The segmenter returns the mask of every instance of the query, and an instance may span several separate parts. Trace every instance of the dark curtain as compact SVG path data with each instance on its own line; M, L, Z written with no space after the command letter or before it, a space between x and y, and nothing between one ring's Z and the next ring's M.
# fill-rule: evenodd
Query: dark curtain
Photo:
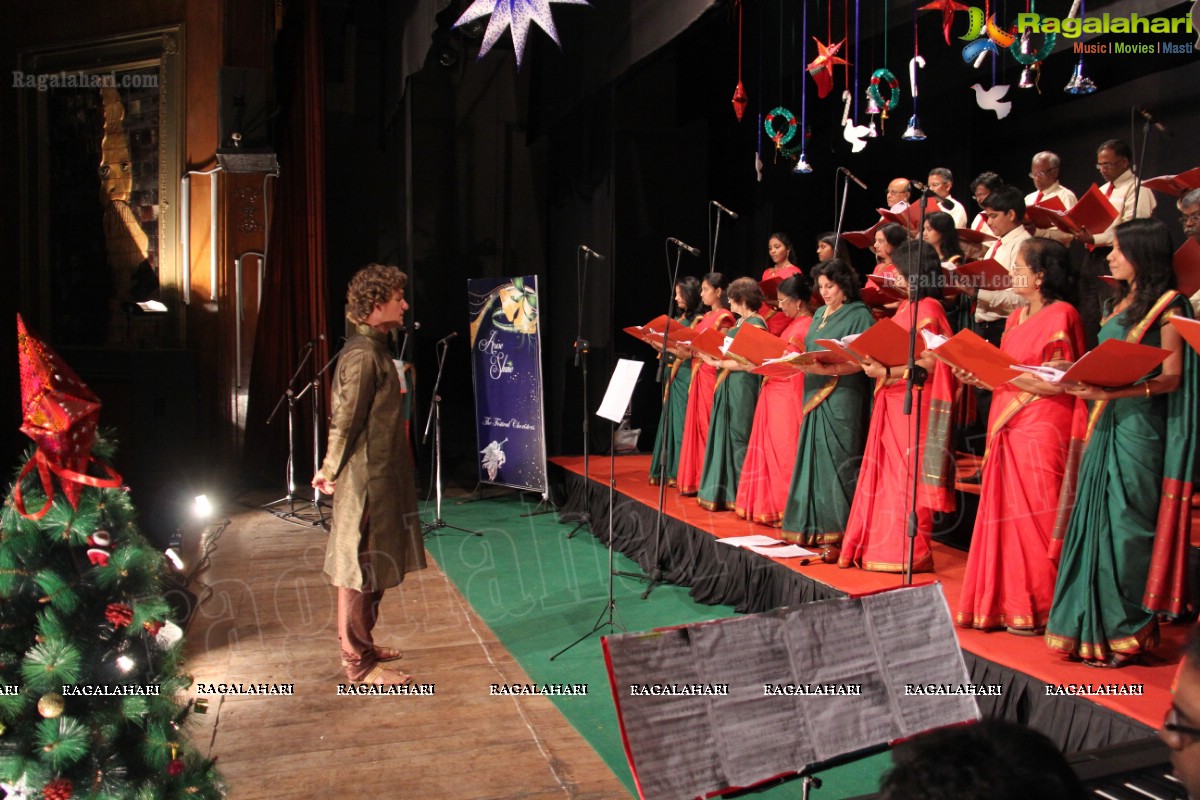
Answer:
M317 0L298 0L287 4L285 22L278 41L275 71L280 111L276 145L281 167L273 203L267 267L250 377L244 457L247 468L255 477L278 478L284 474L288 444L286 406L268 427L265 423L303 356L307 343L325 330L327 271L325 239L324 80ZM312 449L312 396L308 394L297 404L295 446L298 479L308 475ZM329 358L328 342L319 340L295 387L298 391Z

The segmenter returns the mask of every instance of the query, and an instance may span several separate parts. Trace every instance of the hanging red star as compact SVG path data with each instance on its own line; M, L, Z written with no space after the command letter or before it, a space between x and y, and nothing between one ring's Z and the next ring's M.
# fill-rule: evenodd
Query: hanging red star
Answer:
M950 30L952 26L955 13L959 11L969 11L970 7L954 0L934 0L934 1L920 7L920 10L938 10L942 11L942 24L945 41L948 46L950 43Z
M845 41L844 40L828 47L813 36L819 55L807 66L807 70L817 84L819 98L823 98L833 89L832 67L838 65L848 65L847 60L835 56Z

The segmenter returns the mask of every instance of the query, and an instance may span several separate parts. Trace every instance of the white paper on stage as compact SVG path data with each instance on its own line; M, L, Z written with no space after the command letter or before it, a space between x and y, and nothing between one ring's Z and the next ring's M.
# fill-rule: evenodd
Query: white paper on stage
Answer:
M608 388L596 415L618 424L622 421L625 411L628 406L639 374L643 366L643 362L625 359L619 359L609 383Z
M797 545L792 544L790 545L776 546L772 547L751 545L744 545L745 548L757 554L775 558L790 558L812 556L816 556L815 552L808 550Z
M720 538L716 540L719 543L738 547L759 546L768 546L778 544L779 540L759 534L743 536Z
M619 634L603 640L630 763L647 800L700 796L731 787L748 787L768 779L882 745L936 727L978 719L978 709L968 687L970 682L940 583L898 589L861 598L823 601L761 614L690 625L651 634ZM702 695L634 696L631 685L702 686ZM960 688L959 692L905 692L910 684Z

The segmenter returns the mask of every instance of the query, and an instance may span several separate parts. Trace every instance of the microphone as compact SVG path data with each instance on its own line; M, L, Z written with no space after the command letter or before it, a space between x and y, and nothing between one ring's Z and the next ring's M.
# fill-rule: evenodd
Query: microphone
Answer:
M308 341L305 346L309 348L315 347L317 343L326 340L326 335L322 333Z
M452 331L452 332L437 342L436 344L440 346L443 345L448 345L448 343L459 335L457 331Z
M699 249L691 246L674 237L667 238L667 242L687 251L694 256L699 257L700 253Z
M604 256L598 253L587 246L580 244L580 250L586 254L589 255L599 261L602 261L606 260Z
M1139 106L1135 108L1136 112L1149 124L1153 125L1159 132L1167 136L1172 136L1165 125L1159 121L1144 107Z
M922 182L910 179L909 182L910 186L915 189L919 192L924 192L927 190L927 186Z
M400 326L399 330L403 332L412 332L420 330L422 324L418 321L414 321L410 326Z
M721 211L729 215L733 219L738 219L738 214L724 206L720 203L715 200L711 200L711 204Z
M865 190L868 188L866 184L848 169L844 167L839 167L838 170L849 179L856 183L861 188Z

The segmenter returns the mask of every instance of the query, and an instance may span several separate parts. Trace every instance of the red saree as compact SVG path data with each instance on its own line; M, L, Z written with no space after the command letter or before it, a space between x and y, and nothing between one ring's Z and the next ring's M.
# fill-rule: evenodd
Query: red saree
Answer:
M1051 548L1060 491L1070 467L1068 461L1073 429L1077 430L1086 413L1085 403L1071 395L1037 396L1005 384L994 389L983 470L980 500L955 624L986 629L1007 628L1033 632L1047 624L1057 571ZM1085 352L1084 333L1078 310L1066 302L1055 302L1029 318L1027 306L1010 315L1002 341L1002 349L1022 364L1038 364L1055 359L1076 360Z
M759 315L766 321L768 331L774 335L781 337L791 321L789 317L766 301L758 310ZM772 278L780 278L785 279L794 275L801 274L801 270L790 262L778 267L770 267L763 271L762 281Z
M764 377L758 398L751 433L737 491L734 511L739 517L774 526L781 524L795 462L804 402L804 382L802 373L790 378ZM811 315L793 319L780 337L787 343L789 352L803 352L804 340L812 321Z
M700 358L693 358L692 379L688 397L676 484L681 494L694 495L698 490L709 428L717 374L717 369L705 363ZM732 327L735 320L732 312L727 309L715 309L708 312L696 327L698 332L713 327L723 332Z
M870 426L854 499L851 507L838 566L858 566L867 570L901 572L907 556L907 509L910 503L912 459L909 454L910 442L917 441L920 472L917 501L918 529L912 571L930 571L933 567L930 545L933 512L954 510L951 426L955 381L949 368L939 362L934 366L919 397L922 429L915 437L916 414L903 415L905 380L877 381ZM947 336L952 333L940 301L925 297L917 306L918 328ZM903 300L892 319L903 328L910 329L910 303ZM924 350L923 341L918 337L918 348Z

